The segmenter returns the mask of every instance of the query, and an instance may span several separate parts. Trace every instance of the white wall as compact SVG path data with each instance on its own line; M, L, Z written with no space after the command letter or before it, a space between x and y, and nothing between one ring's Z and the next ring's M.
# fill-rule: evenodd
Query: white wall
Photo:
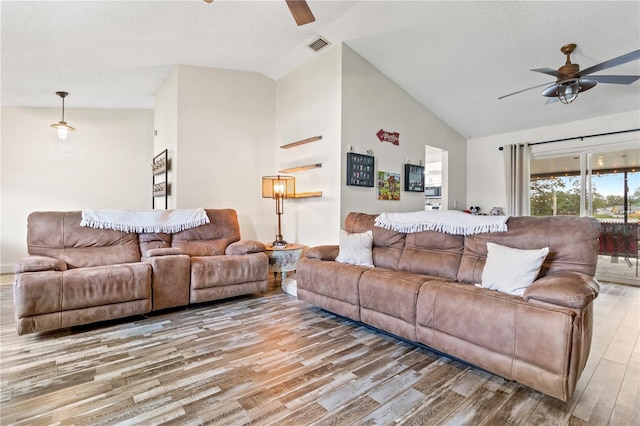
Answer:
M237 211L243 239L272 240L270 227L272 220L271 211L264 211L267 206L261 197L261 177L273 172L274 156L273 152L275 128L275 82L257 73L245 72L179 65L157 96L156 128L167 127L168 138L160 141L160 129L155 146L159 150L169 147L173 152L172 162L173 174L170 179L176 208L232 208ZM175 126L160 121L165 114L171 120L175 113L176 117Z
M340 226L340 192L341 100L341 45L331 47L309 62L278 81L276 85L276 143L274 148L276 164L269 174L274 176L279 170L318 163L322 164L321 168L286 174L296 177L296 192L309 192L322 191L322 198L286 199L282 219L283 238L290 242L298 242L309 246L337 243ZM273 241L277 228L274 201L267 198L264 205L266 213L270 215L271 233L266 241ZM309 138L315 136L322 136L322 140L282 150L282 145Z
M151 177L153 110L65 109L65 119L77 129L64 141L59 141L56 132L48 126L59 120L60 109L56 108L2 108L1 148L2 152L1 165L2 198L0 231L1 235L1 265L3 273L12 272L13 264L26 254L26 222L28 214L33 211L54 210L80 210L84 208L151 208Z
M516 143L531 143L632 129L640 127L640 111L631 112L566 123L561 125L544 127L481 138L472 138L467 141L467 205L481 206L482 211L487 212L493 207L506 207L506 196L503 151L498 150L500 146ZM621 141L638 140L638 132L629 134L586 139L540 145L531 148L536 152L542 152L570 148L579 149L587 145L592 146L604 146ZM561 105L557 105L561 107L572 107Z
M400 201L389 201L377 200L377 188L346 186L346 156L349 146L353 146L355 152L364 153L368 147L374 150L376 173L380 171L400 173L402 187L404 166L408 158L413 165L425 160L425 146L429 145L449 151L448 185L450 205L455 200L459 206L465 206L466 186L466 140L414 99L396 84L373 67L345 45L343 49L342 138L341 216L342 221L350 211L373 213L397 211L415 211L424 209L424 194L401 191ZM381 129L400 134L399 145L379 141L376 134Z

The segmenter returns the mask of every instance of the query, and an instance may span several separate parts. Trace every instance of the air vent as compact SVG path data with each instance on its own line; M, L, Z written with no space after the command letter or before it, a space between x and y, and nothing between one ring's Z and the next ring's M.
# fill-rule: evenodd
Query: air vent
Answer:
M320 37L309 44L308 47L317 52L329 45L331 44L331 43L321 37Z

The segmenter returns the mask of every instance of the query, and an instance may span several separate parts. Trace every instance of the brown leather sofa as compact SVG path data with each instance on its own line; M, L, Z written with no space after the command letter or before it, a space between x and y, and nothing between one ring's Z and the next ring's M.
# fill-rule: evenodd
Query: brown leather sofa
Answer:
M335 262L339 246L322 246L310 248L298 264L297 277L297 293L299 298L327 310L429 347L564 401L571 397L589 354L592 333L593 301L599 293L599 284L594 278L598 252L598 222L594 219L574 217L510 217L507 223L508 232L461 236L432 231L405 234L373 226L376 215L350 213L345 221L345 230L351 234L373 230L373 268ZM550 248L536 281L529 286L522 297L478 287L487 256L487 242L523 249Z
M34 212L28 216L27 237L28 256L15 264L14 303L18 334L58 329L78 325L148 313L153 311L265 291L268 287L268 258L264 252L267 248L258 241L240 240L240 231L236 211L229 209L206 209L210 223L173 234L143 233L139 234L80 226L82 212Z

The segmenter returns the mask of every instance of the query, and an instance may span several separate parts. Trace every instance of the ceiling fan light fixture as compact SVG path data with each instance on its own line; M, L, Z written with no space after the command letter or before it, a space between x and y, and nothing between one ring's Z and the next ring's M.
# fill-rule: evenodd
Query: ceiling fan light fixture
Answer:
M581 88L579 78L571 81L565 82L560 84L558 88L557 95L560 101L565 104L568 104L572 102L576 99Z
M58 133L58 138L63 141L67 140L68 133L75 130L75 128L67 124L67 123L64 119L64 100L67 95L68 97L68 92L56 92L56 95L62 98L62 119L57 123L51 124L50 127L57 129Z

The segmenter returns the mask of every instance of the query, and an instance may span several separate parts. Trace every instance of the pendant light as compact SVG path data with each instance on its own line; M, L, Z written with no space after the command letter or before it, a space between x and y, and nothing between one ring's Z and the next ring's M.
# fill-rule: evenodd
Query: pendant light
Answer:
M68 97L68 92L56 92L56 95L62 98L62 120L56 123L49 126L53 128L57 128L58 132L58 138L63 141L67 139L68 133L76 129L68 125L64 119L64 100L67 95Z

